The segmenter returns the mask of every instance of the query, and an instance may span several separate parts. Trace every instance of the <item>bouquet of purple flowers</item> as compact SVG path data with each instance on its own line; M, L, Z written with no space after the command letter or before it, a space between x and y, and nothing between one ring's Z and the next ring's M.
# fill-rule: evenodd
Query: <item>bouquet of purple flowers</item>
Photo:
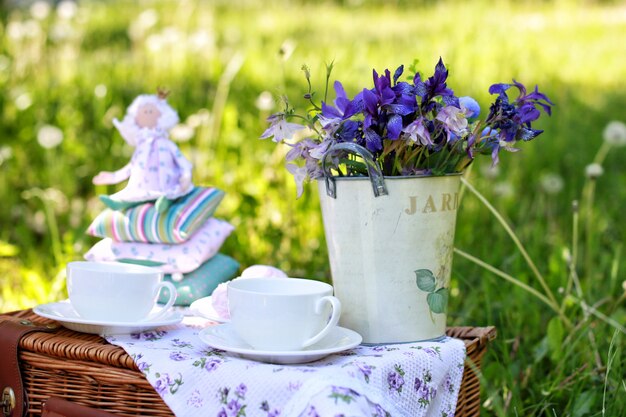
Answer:
M432 76L424 80L421 74L415 71L408 81L400 81L405 66L398 67L392 76L389 70L380 75L373 70L373 88L365 88L352 99L348 97L341 83L337 81L333 84L336 96L332 104L326 103L326 96L319 106L314 100L309 69L303 66L309 90L303 97L313 106L304 115L298 114L285 98L285 110L268 117L269 126L260 138L273 138L274 142L287 144L291 148L287 155L287 168L295 177L300 197L303 181L323 176L321 159L333 144L345 142L355 143L369 149L385 176L438 175L462 172L478 154L490 155L494 165L498 163L500 150L517 152L516 142L532 140L543 132L530 126L541 116L541 109L550 116L553 104L547 96L539 92L537 87L530 93L520 82L492 84L488 92L497 96L484 120L479 120L480 106L472 97L457 97L447 85L448 71L440 58ZM366 175L366 167L353 156L336 159L339 175L355 176ZM327 67L326 86L327 92L332 64ZM513 87L519 93L515 99L508 96ZM290 122L296 118L300 123Z

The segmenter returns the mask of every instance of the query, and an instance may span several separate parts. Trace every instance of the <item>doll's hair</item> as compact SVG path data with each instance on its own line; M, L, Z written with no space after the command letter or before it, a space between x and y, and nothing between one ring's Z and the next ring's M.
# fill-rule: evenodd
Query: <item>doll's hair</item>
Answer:
M165 98L160 98L159 95L153 95L145 94L143 95L139 95L131 104L127 110L127 116L130 116L134 119L140 107L146 104L152 104L157 107L157 108L161 114L157 122L157 127L166 131L167 131L176 125L180 120L177 113L167 102Z

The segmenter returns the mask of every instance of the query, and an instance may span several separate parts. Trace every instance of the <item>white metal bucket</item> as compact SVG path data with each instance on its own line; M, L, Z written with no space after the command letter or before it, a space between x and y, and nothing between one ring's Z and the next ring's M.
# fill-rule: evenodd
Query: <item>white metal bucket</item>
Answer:
M459 196L460 175L417 177L329 177L327 173L326 180L318 180L318 185L335 295L342 301L342 314L340 325L354 330L361 334L365 343L395 343L434 339L444 335L446 326L446 310L453 252L454 235ZM372 186L382 189L386 188L387 194L375 197Z

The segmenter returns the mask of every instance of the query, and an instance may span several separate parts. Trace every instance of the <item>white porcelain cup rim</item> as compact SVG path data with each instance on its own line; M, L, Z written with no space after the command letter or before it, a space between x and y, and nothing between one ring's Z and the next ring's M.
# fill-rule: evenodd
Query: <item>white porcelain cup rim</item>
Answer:
M258 278L248 278L230 281L228 285L229 301L233 292L248 298L253 296L266 297L278 301L282 300L289 301L300 299L305 304L312 302L315 315L320 316L324 311L328 303L332 309L332 314L321 330L301 340L287 342L296 345L302 350L318 342L328 335L338 324L341 313L341 302L333 295L333 289L332 285L317 280L301 278L280 278L260 277ZM242 331L237 322L237 316L231 312L231 323L237 332ZM255 341L247 338L245 334L238 334L254 347ZM274 347L274 350L285 350L281 347ZM280 320L280 316L275 319Z
M100 261L96 262L92 261L72 261L67 264L67 268L79 269L79 270L99 272L109 271L114 272L120 272L126 274L149 274L151 275L157 273L162 275L163 272L153 267L129 263L105 261Z
M71 261L66 264L66 269L69 279L69 270L75 271L105 273L109 272L114 274L118 273L128 276L146 276L153 277L157 274L159 282L154 286L153 290L155 298L163 288L169 289L169 297L168 302L137 322L147 322L157 320L162 318L171 312L171 308L175 303L177 295L177 289L171 282L163 281L164 273L157 268L129 263L100 261L96 262L92 261ZM72 304L71 298L70 294L70 304Z
M238 291L246 293L252 293L267 294L273 296L292 296L297 295L286 291L294 286L299 286L296 294L307 295L311 295L333 291L333 287L329 284L324 282L311 279L291 277L287 278L262 277L258 278L251 278L236 279L228 282L227 286L233 288ZM262 287L262 284L272 284L272 287ZM310 291L304 291L304 286L310 287Z

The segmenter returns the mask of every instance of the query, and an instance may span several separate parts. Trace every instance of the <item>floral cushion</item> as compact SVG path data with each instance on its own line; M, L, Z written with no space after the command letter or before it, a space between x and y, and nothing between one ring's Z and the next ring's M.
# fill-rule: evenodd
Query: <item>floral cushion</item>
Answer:
M211 218L185 242L178 244L170 244L131 242L117 242L109 238L105 238L94 245L85 255L85 259L91 261L113 261L140 264L154 267L167 274L182 274L192 272L203 263L217 254L223 243L235 228L226 221Z
M88 228L87 233L93 236L110 238L116 241L155 243L181 243L187 240L213 215L224 195L223 191L215 188L195 187L190 193L174 201L167 211L160 213L156 208L154 202L140 204L124 210L114 210L108 209L99 214Z
M173 280L171 275L165 275L165 281L172 281L176 288L178 293L175 304L179 306L187 306L198 299L209 296L220 283L225 282L237 276L239 268L239 263L232 258L224 254L218 253L194 271L184 275L182 281L177 281ZM164 303L169 297L169 290L163 289L159 297L159 302Z

